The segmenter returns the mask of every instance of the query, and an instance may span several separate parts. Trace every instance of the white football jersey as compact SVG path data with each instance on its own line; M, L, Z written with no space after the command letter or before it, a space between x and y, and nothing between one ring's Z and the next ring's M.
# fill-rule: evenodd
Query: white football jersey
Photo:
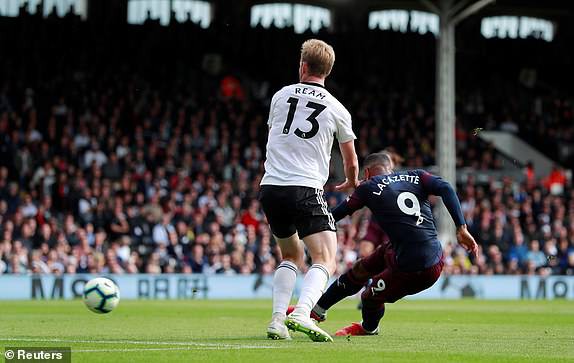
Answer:
M323 87L316 83L302 82L284 87L274 95L271 102L268 122L269 130L265 166L265 172L260 185L303 186L322 190L329 176L329 166L333 141L335 136L340 144L356 139L352 129L351 115L342 104Z

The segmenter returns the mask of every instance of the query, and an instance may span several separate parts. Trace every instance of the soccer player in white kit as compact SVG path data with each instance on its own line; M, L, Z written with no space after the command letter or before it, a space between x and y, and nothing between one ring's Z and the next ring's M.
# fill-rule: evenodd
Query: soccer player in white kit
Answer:
M300 82L284 87L273 96L268 120L269 132L264 176L261 181L260 200L274 236L280 247L283 259L276 270L273 282L273 315L267 331L269 339L290 339L289 329L306 333L313 341L332 341L331 337L314 323L309 316L311 310L323 293L331 274L335 272L337 243L335 223L323 195L323 187L329 177L329 165L333 140L337 138L343 158L346 181L335 188L342 190L358 186L358 163L354 145L355 136L350 114L342 104L324 88L325 78L330 74L335 58L333 48L322 40L310 39L302 44L299 71ZM286 313L296 280L298 266L303 263L304 249L299 239L304 241L313 263L304 278L299 299L295 311L287 318Z

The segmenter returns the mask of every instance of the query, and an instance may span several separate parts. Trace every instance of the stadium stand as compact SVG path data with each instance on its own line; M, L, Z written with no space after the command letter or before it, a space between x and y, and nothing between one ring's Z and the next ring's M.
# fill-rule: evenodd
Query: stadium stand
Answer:
M270 95L283 84L294 80L297 58L285 58L285 49L296 49L308 33L294 36L291 29L241 29L201 28L190 21L162 27L151 20L139 26L112 22L107 29L95 28L71 13L62 18L31 15L24 10L18 18L0 18L0 37L6 55L0 58L0 273L161 273L272 274L279 254L257 201L258 184L262 174L266 133L266 115ZM479 257L471 260L462 249L446 245L446 274L574 274L574 191L567 172L559 166L544 178L535 177L532 165L519 165L476 136L480 130L499 129L515 133L563 165L572 165L574 102L559 86L552 91L525 88L503 79L497 91L488 86L463 91L457 102L457 167L478 170L520 169L521 177L479 182L471 177L459 185L459 193L469 226L481 247ZM433 35L400 34L375 30L357 34L332 34L321 30L318 36L331 40L338 52L335 74L328 87L350 106L358 138L357 151L361 159L370 152L391 146L404 158L403 167L431 167L435 162L432 92L434 63L422 61L433 52ZM357 245L369 216L368 212L342 223L339 233L339 263L341 272L357 259ZM327 187L329 202L333 206L345 196ZM398 49L411 57L387 57L383 49ZM359 49L372 55L369 59L352 57ZM396 76L402 70L409 73L410 83ZM503 105L496 103L500 92L509 97ZM499 53L505 47L496 42L495 48ZM380 70L383 63L393 72ZM538 45L539 40L523 40Z

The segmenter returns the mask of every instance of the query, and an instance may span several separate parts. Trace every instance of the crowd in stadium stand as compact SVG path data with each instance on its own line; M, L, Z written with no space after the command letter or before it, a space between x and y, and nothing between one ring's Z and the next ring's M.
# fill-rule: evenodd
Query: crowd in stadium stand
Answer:
M144 91L139 98L128 94L113 101L103 92L94 97L88 111L78 114L75 107L62 97L55 103L43 131L38 127L33 100L13 108L22 112L2 112L0 119L3 166L0 170L0 211L1 219L0 271L9 273L90 272L136 273L145 272L271 273L276 265L278 254L256 199L264 155L260 142L266 133L265 115L254 112L238 101L222 99L189 112L182 108L168 109L153 92ZM517 186L508 179L482 186L470 181L459 189L466 218L482 249L474 265L461 249L447 246L447 273L574 273L574 194L563 175L552 178L552 185L535 181ZM342 269L356 258L356 243L361 227L348 225L340 230L340 260ZM137 104L148 104L132 128L121 131L117 126L120 115L136 113ZM405 158L419 167L426 161L417 162L407 153ZM331 193L330 203L335 204L342 196ZM363 145L366 134L359 132L359 145Z
M181 72L181 64L172 64L180 72L177 77L165 70L131 69L112 60L108 63L91 59L90 50L74 48L73 39L83 34L89 49L92 40L81 22L75 25L79 32L61 35L56 19L8 25L31 31L45 30L43 37L60 36L70 42L46 45L62 52L73 68L54 55L34 69L28 62L42 54L41 39L25 46L7 42L13 57L1 59L0 98L0 273L159 273L272 274L280 256L257 200L258 184L262 174L267 130L266 121L269 96L280 83L292 82L297 70L267 84L249 63L237 60L237 44L245 44L244 52L257 53L251 47L259 42L226 44L233 50L220 51L231 60L235 59L243 71L214 76L208 68L193 63L189 72ZM466 219L481 248L478 258L471 258L461 248L447 244L445 273L574 274L574 191L563 170L558 168L544 180L537 180L526 167L523 180L502 179L480 185L471 178L458 188ZM351 86L343 79L335 79L330 85L353 113L359 158L389 146L402 156L404 168L434 165L434 124L432 103L415 92ZM490 107L473 96L464 98L457 129L458 166L484 170L500 168L502 157L476 137L476 131L468 127L478 115L487 115ZM553 135L559 132L565 141L572 142L572 103L566 101L545 103L536 128L519 126L509 117L519 111L512 109L505 119L491 115L484 127ZM339 225L339 272L357 259L357 246L369 217L366 211L357 218L345 220ZM287 37L288 30L254 30L249 31L260 40L283 36L295 51L302 38ZM207 33L194 46L206 54L213 51L208 32L189 25L186 31ZM326 195L332 207L345 196L328 186ZM115 33L120 39L130 32L139 32L139 39L147 39L149 29L142 27ZM345 68L345 49L341 49L337 65ZM262 61L271 63L270 54L261 54ZM135 41L129 47L150 48ZM30 55L18 64L20 54ZM150 51L150 59L162 58ZM183 45L183 54L191 48Z

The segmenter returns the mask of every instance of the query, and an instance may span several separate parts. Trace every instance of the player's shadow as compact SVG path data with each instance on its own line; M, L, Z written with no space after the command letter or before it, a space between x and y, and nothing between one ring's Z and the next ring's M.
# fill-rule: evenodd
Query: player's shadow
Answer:
M193 339L194 342L203 342L216 344L219 343L226 342L230 344L234 342L238 343L249 342L253 344L255 342L259 343L264 342L271 344L284 344L296 342L296 343L307 342L311 344L315 344L317 343L310 340L310 339L302 335L292 337L292 340L271 340L264 335L257 335L253 336L245 336L229 337L207 338L203 338Z
M223 341L234 341L238 342L247 341L266 341L270 342L271 340L265 337L267 336L263 335L256 335L254 336L245 336L229 337L207 338L209 337L198 338L194 338L193 341L196 342L206 342L215 343Z

